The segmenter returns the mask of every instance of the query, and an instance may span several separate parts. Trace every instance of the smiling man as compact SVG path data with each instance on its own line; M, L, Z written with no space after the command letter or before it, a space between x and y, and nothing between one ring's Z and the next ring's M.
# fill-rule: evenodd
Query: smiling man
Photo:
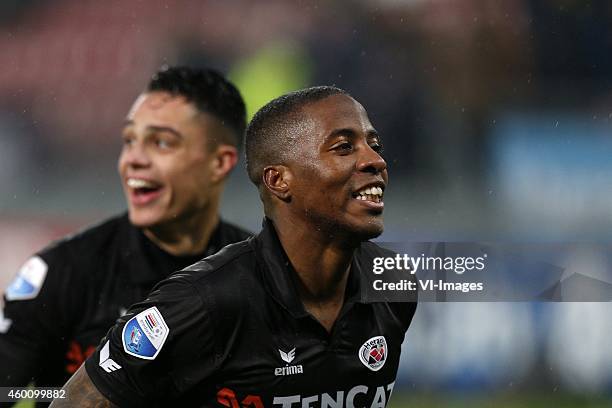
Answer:
M254 238L229 246L159 284L145 301L134 306L110 331L97 350L65 386L66 398L54 401L55 406L117 406L280 407L385 407L391 395L398 367L401 344L415 310L415 304L372 301L365 292L374 257L390 254L368 241L383 232L383 196L387 183L387 166L381 155L381 142L363 107L345 92L333 87L315 87L288 94L270 102L256 114L246 132L247 173L259 190L266 214L262 231Z
M37 386L61 386L96 347L107 330L130 305L144 298L154 285L171 273L195 262L229 244L248 238L246 232L219 219L219 206L224 183L237 161L239 144L246 124L244 104L238 90L218 73L208 70L175 67L163 69L155 75L128 114L123 132L123 145L118 166L128 206L128 212L78 234L64 239L43 250L27 261L5 293L4 317L11 323L3 326L0 335L0 386L24 386L33 380Z

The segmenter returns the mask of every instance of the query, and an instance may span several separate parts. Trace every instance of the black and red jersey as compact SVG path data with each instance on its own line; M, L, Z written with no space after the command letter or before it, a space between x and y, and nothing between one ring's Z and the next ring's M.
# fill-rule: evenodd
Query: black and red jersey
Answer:
M271 222L266 220L261 234L246 241L228 246L218 253L174 274L156 286L147 299L135 305L119 320L86 363L87 372L98 390L118 406L179 406L244 408L281 407L385 407L392 392L400 357L401 345L416 308L416 303L393 303L369 301L365 291L374 256L389 256L390 252L366 241L356 250L350 270L344 304L330 334L305 308L298 295L295 273L284 252Z
M73 236L62 239L38 253L27 261L4 293L5 304L0 330L0 386L22 386L34 381L37 386L62 386L95 349L110 327L132 304L145 298L155 284L173 272L193 263L231 243L246 239L250 234L221 220L205 252L197 256L176 257L166 253L151 242L141 230L131 225L126 214L113 218Z

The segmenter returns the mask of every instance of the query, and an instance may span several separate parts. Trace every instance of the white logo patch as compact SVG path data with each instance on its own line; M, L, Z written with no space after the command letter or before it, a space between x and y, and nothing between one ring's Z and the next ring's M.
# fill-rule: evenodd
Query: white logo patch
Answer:
M4 317L4 313L2 309L0 309L0 333L7 333L10 328L12 324L12 320Z
M122 332L123 347L125 352L133 356L145 359L152 360L157 356L167 338L169 333L169 329L157 307L151 307L141 312L129 320L125 325Z
M286 353L279 349L279 354L280 352L281 359L287 363L291 363L294 359L295 358L295 354L296 348L293 348L293 349Z
M296 349L295 347L288 352L285 352L279 349L278 349L281 359L286 363L285 367L281 367L275 368L275 376L285 376L299 374L303 373L303 365L294 365L290 366L289 364L295 359Z
M100 350L99 357L99 366L101 367L108 373L121 369L122 367L110 358L109 345L109 341L107 341L103 348Z
M7 289L5 295L7 301L34 299L38 294L42 286L47 273L48 267L46 263L40 257L36 256L27 260L20 269L16 276Z
M368 368L373 371L379 371L384 365L387 358L387 344L384 336L378 336L370 338L361 347L358 354L360 361Z

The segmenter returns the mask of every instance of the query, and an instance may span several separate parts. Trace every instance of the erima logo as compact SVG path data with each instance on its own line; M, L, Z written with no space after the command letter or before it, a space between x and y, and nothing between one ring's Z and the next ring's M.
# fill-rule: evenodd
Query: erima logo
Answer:
M280 352L281 359L287 363L291 363L294 360L295 356L295 352L296 348L293 348L292 350L286 353L279 349L279 354Z
M279 349L279 352L282 360L287 363L286 367L281 367L275 368L275 376L283 376L290 375L299 374L303 373L303 365L298 365L290 366L287 364L291 363L295 358L295 353L296 349L295 347L287 353Z
M99 357L99 366L101 367L108 373L121 369L122 367L110 358L109 345L109 341L107 341L104 347L100 350Z

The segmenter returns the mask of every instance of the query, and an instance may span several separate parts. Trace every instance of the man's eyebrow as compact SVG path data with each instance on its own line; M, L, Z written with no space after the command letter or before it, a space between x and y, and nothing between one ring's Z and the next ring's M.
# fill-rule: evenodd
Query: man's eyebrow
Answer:
M160 126L150 125L146 127L146 131L149 133L164 132L168 132L180 138L184 138L183 137L182 133L171 127L165 126ZM133 121L128 119L124 123L124 127L130 126L134 124L134 122Z
M127 119L125 119L123 123L123 128L130 126L132 126L134 124L133 120Z
M354 129L350 128L340 128L333 131L326 137L326 141L330 140L337 136L356 137L357 133ZM366 137L369 138L375 137L381 139L378 133L375 129L371 128L366 131Z
M371 138L376 138L380 140L380 136L376 129L372 128L368 130L367 133L366 137Z
M163 126L147 126L146 128L148 132L167 132L171 133L180 138L184 138L183 137L182 133L171 127Z

